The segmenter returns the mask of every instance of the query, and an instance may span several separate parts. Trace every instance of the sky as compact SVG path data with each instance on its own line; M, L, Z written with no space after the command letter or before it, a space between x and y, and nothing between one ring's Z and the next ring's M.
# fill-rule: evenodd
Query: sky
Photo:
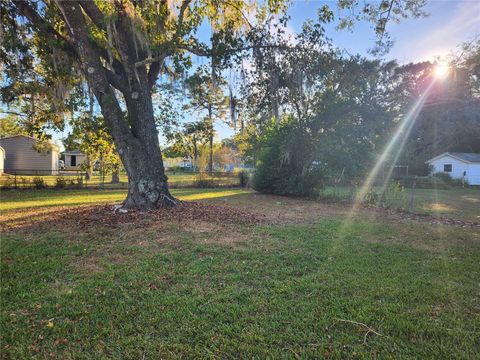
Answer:
M387 29L394 43L388 54L383 57L387 60L396 59L399 64L424 61L434 61L439 57L444 57L453 52L457 52L459 43L471 41L480 36L480 0L462 0L458 1L446 0L429 0L424 10L430 15L426 18L412 19L405 19L398 23L388 23ZM371 24L364 22L357 23L352 31L335 29L338 23L334 22L325 26L327 37L331 38L334 46L347 50L349 54L361 54L365 56L370 56L368 51L375 44L375 34ZM326 3L334 10L336 1L295 0L288 12L291 18L289 25L289 31L294 32L299 31L303 23L308 19L315 20L317 9ZM217 124L216 129L220 138L225 138L233 135L233 131L225 124ZM338 17L338 12L334 12L335 16Z
M480 34L480 0L429 0L424 9L429 15L429 17L416 19L411 18L402 20L400 23L388 22L387 29L394 41L394 45L390 51L384 58L389 59L397 59L400 64L411 62L434 60L434 56L445 56L462 42L471 40ZM335 46L346 49L352 54L360 54L367 55L367 50L373 46L375 39L375 35L371 24L363 22L356 24L353 32L335 29L336 24L329 24L326 28L327 36L331 37ZM316 15L316 10L325 3L334 8L335 1L304 1L296 0L289 11L291 18L290 25L293 30L298 30L306 19L311 18ZM338 12L334 12L337 17Z

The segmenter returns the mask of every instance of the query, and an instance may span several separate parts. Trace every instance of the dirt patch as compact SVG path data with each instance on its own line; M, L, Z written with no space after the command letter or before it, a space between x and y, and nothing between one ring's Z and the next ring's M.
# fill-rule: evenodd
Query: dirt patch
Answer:
M183 202L176 207L168 209L158 209L147 211L129 210L125 213L116 210L110 205L100 205L76 207L63 207L59 208L37 209L9 215L1 218L0 229L4 231L38 228L78 229L87 230L100 227L107 228L118 228L124 226L143 227L155 224L180 223L189 223L196 221L212 224L258 224L266 221L266 217L258 213L225 205L221 205L193 202Z
M287 224L310 224L315 223L324 218L336 218L345 216L348 212L349 208L343 204L335 204L305 199L255 193L251 193L222 199L209 199L204 201L214 204L227 204L236 208L245 209L263 215L267 223L280 225Z
M242 209L249 209L264 215L268 223L277 224L299 223L304 224L316 223L323 218L336 218L341 220L351 214L352 206L348 203L335 203L278 196L253 193L250 194L222 199L206 200L210 203L222 203ZM362 207L355 213L362 217L373 219L380 217L387 218L412 220L429 223L433 225L442 225L473 228L480 228L480 223L472 221L454 219L423 214L418 214L396 209L389 209L373 207Z

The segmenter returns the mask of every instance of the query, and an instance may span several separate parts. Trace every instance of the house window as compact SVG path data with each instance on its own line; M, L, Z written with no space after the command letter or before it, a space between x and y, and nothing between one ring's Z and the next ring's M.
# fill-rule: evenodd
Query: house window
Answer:
M452 164L444 164L444 172L452 172Z
M71 155L70 166L74 166L72 167L76 166L76 155Z

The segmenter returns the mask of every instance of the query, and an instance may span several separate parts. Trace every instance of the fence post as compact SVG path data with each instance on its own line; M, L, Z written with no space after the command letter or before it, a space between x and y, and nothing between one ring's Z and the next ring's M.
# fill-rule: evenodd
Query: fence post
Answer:
M352 183L351 182L350 189L350 195L349 193L350 202L353 203L355 202L355 197L356 193L354 184Z
M414 196L416 185L416 180L414 180L411 191L410 196L408 207L408 211L411 212L413 208L414 202Z

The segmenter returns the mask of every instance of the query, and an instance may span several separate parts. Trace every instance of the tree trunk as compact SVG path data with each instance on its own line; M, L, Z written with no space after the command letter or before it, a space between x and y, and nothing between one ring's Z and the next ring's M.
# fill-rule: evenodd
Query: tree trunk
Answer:
M162 207L171 207L177 205L177 200L170 194L169 190L158 139L158 134L154 118L152 101L150 92L148 88L144 88L139 95L127 100L126 103L128 111L129 123L132 124L132 130L134 138L131 144L119 148L119 153L128 174L129 182L127 199L124 204L127 207L147 208Z
M120 179L119 168L118 166L114 166L114 167L112 171L112 175L111 182L112 184L116 184L120 183Z
M212 107L210 103L208 106L209 126L210 126L209 143L209 153L210 151L209 158L209 172L212 173L213 171L213 124L212 111Z
M125 162L129 180L128 187L128 193L127 198L124 203L125 207L147 208L164 207L171 207L177 205L177 201L169 192L167 181L160 155L151 157L151 154L155 152L153 148L140 147L135 150L124 153L124 158L129 158L130 160Z
M140 66L136 65L139 50L136 45L131 30L131 24L119 4L119 12L126 16L119 16L115 21L116 31L112 34L122 61L121 65L116 67L117 73L103 67L99 50L91 42L88 28L80 4L86 7L93 3L87 2L78 2L62 0L56 0L70 30L70 34L73 39L80 66L99 104L105 121L129 178L127 198L124 203L125 207L145 208L168 207L176 205L177 201L170 194L164 169L158 138L152 102L150 74L144 65ZM127 115L123 112L113 87L122 92L127 109ZM140 54L145 58L147 54Z
M193 159L195 160L195 164L197 163L198 157L197 141L197 137L194 135L193 136Z

